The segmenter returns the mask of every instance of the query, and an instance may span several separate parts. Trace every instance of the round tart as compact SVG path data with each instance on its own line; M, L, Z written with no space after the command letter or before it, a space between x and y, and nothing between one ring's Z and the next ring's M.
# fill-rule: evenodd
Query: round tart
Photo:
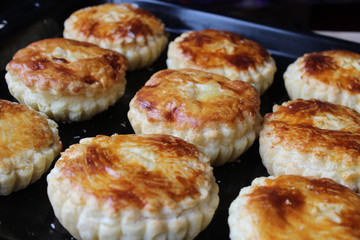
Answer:
M0 190L0 195L8 195L11 193L25 188L39 179L49 168L55 158L61 150L62 146L58 133L57 124L53 121L49 119L44 115L29 108L27 106L0 99Z
M262 118L259 112L260 106L260 100L259 93L251 84L238 80L231 81L223 76L194 69L168 70L156 72L137 93L131 101L128 117L135 132L146 134L153 133L174 135L194 144L211 159L211 164L215 166L236 160L241 154L251 146L258 135L261 125Z
M115 103L124 93L126 81L125 78L125 72L127 68L127 62L124 56L114 51L103 49L95 45L83 42L61 38L54 38L37 41L31 44L17 52L6 67L7 72L5 77L11 94L20 102L46 114L49 117L59 121L67 122L85 120L105 110L111 105Z
M151 13L145 10L140 8L135 4L122 4L109 3L100 5L84 8L73 13L64 23L64 37L92 43L96 44L104 48L111 49L124 54L128 60L129 64L129 70L138 69L149 65L157 59L166 46L168 41L168 35L162 22L155 16Z
M48 182L48 195L56 216L65 228L77 239L192 239L209 224L218 205L218 188L208 158L197 150L193 145L173 136L163 135L114 135L82 139L79 144L72 145L63 153L47 178Z
M289 95L292 100L299 98L306 99L315 98L321 100L343 105L354 109L360 112L360 54L344 50L329 50L331 51L317 52L306 54L298 59L288 67L284 74L285 86Z
M250 186L241 189L239 196L233 201L229 209L229 217L228 221L230 228L230 238L233 240L243 240L247 239L270 240L276 239L280 240L291 239L295 240L308 239L360 239L360 197L355 193L346 187L326 178L314 178L289 175L288 176L264 177L256 178Z
M275 105L272 113L265 114L263 128L260 133L260 153L262 160L270 175L274 175L291 174L330 178L356 191L360 190L360 114L353 110L347 107L313 99L309 100L297 100L286 102L281 105Z
M211 72L222 75L232 80L240 80L248 82L254 85L261 95L272 84L276 68L275 62L266 49L257 43L231 32L209 29L204 30L185 32L169 44L168 53L167 65L169 69L193 68Z

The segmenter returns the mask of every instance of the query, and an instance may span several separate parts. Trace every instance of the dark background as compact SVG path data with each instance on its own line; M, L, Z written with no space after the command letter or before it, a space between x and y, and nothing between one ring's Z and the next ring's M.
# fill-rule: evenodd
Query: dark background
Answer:
M209 12L217 13L241 19L283 28L289 28L299 30L323 30L360 31L360 1L352 0L293 0L205 0L167 0L167 2L175 3Z
M272 26L289 28L299 30L315 30L313 29L331 30L360 31L360 0L265 0L163 0L163 1L177 4L188 7L229 16L259 23L272 25ZM9 13L14 12L16 13L16 9L22 11L26 11L26 6L37 1L29 0L6 0L1 2L0 11L0 23L5 20ZM59 4L70 2L75 5L80 0L68 1L51 0L45 1L38 1L41 5L47 2L59 2Z
M302 31L319 30L342 31L360 32L360 0L264 0L162 0L162 1L176 4L204 11L220 14L244 20L276 27L291 30ZM60 5L64 5L69 4L73 5L80 4L84 0L75 0L71 1L65 0L41 0L37 1L31 0L4 0L0 6L0 24L7 24L15 21L21 23L23 16L32 14L32 9L37 7L37 5L43 7L47 5L52 6L56 3ZM93 0L93 5L99 1Z

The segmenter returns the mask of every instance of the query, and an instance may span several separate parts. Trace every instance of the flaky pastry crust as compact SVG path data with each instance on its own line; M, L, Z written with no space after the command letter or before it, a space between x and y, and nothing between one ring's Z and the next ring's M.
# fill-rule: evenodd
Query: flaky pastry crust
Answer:
M135 70L151 64L157 59L166 46L168 41L168 34L166 33L164 24L158 18L148 11L140 8L135 4L124 4L107 3L101 5L84 8L73 13L64 23L64 37L67 38L90 42L105 48L119 52L125 55L129 63L129 70Z
M275 62L266 49L257 43L232 32L209 29L198 31L190 31L182 34L169 44L168 53L167 65L169 69L193 68L211 72L222 75L232 80L240 80L248 82L254 85L261 94L272 84L276 68Z
M344 50L331 50L327 51L310 53L298 58L294 63L290 64L284 74L285 86L289 95L292 100L299 98L306 99L315 98L321 100L343 105L354 109L360 112L360 54Z
M356 191L360 190L360 114L353 110L344 106L313 99L309 100L302 100L300 99L283 103L282 106L275 105L273 109L273 113L265 114L263 128L260 133L260 154L263 162L269 173L273 175L291 174L330 178Z
M136 133L157 133L174 135L194 144L211 159L212 165L220 165L235 160L247 149L252 145L261 127L261 116L259 112L260 104L260 98L256 89L248 83L241 81L231 81L223 76L194 69L168 70L156 72L137 93L131 101L128 117L133 128Z
M6 79L11 94L21 102L35 109L45 113L52 119L64 121L75 121L87 119L100 112L108 108L108 106L114 104L124 93L126 81L125 78L125 72L127 68L127 61L124 56L114 51L103 49L93 44L61 38L53 38L51 39L46 39L35 42L20 50L16 53L6 67L7 72Z
M356 194L346 187L326 178L314 178L289 175L288 176L264 177L257 178L252 182L251 186L243 188L240 192L239 196L234 200L229 209L229 214L230 238L233 240L245 240L256 239L260 240L287 239L299 240L306 239L359 239L360 237L360 197Z
M63 153L48 177L48 195L56 216L66 229L78 239L192 239L209 224L218 205L218 189L208 158L197 150L195 146L175 137L166 135L135 135L126 135L100 136L82 139L79 144L72 145Z
M28 108L27 106L0 99L0 190L0 195L7 195L11 193L25 188L39 179L49 168L51 164L60 151L62 147L59 137L56 123L40 113Z

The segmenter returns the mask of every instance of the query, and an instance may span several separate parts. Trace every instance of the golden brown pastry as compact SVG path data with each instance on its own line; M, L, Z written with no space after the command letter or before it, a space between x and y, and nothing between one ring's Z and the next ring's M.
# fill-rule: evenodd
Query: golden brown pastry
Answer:
M232 80L240 80L248 82L254 85L261 95L272 83L276 69L275 62L266 49L257 43L231 32L209 29L204 29L206 30L185 32L169 44L167 64L169 69L193 68L220 74Z
M263 162L269 173L273 175L291 174L330 178L358 192L360 187L360 114L353 110L344 106L313 99L309 100L299 100L284 102L281 106L275 105L273 109L273 113L265 114L263 128L260 133L260 154Z
M29 108L27 106L0 99L0 190L0 195L7 195L11 193L25 188L36 181L48 170L54 159L61 150L62 146L58 133L57 124L53 121L49 119L44 115Z
M208 158L197 150L193 145L173 136L163 135L135 135L126 135L100 136L80 140L79 144L72 145L63 153L47 178L48 184L48 195L56 216L65 228L77 239L192 239L209 224L218 205L218 188Z
M251 185L242 189L238 197L234 200L229 209L229 217L228 221L230 228L230 238L233 240L248 240L252 239L263 240L286 240L290 239L295 240L312 239L316 240L321 239L360 239L360 196L359 196L346 187L326 178L313 178L291 175L287 176L265 177L256 178Z
M354 109L360 112L360 54L344 50L331 50L327 51L310 53L298 58L295 62L289 65L284 75L285 85L288 93L291 99L295 99L299 98L306 99L315 98L321 100L343 105Z
M96 44L104 48L111 49L125 55L129 63L129 70L138 69L151 64L157 59L166 46L168 41L168 35L165 30L164 24L155 16L146 10L140 8L135 4L124 4L107 3L101 5L84 8L73 13L64 23L64 37L92 43Z
M235 160L246 150L251 146L258 135L261 125L262 118L259 112L260 106L260 98L258 92L251 84L238 80L231 81L223 76L194 69L168 70L156 72L137 93L131 101L128 117L135 132L144 134L153 133L174 135L194 144L211 159L211 164L217 166Z
M61 121L78 121L88 119L96 114L105 110L111 105L115 103L124 93L126 81L125 78L125 72L127 68L127 62L124 56L114 51L103 49L95 45L83 42L61 38L53 38L38 41L31 44L17 52L6 67L7 73L5 77L11 94L20 102L44 113L49 117Z

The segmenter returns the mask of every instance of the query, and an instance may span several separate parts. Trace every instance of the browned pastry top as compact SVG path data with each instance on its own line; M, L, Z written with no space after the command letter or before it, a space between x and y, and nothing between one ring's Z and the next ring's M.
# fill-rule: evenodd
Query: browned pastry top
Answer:
M205 69L221 66L226 66L233 67L239 70L246 70L249 68L255 69L257 65L263 65L264 62L270 60L270 55L264 47L253 41L247 39L237 34L230 32L217 30L207 29L205 30L189 32L182 40L177 43L183 54L188 60L190 60L196 64L196 66L200 66Z
M329 51L310 53L312 54L306 54L301 60L305 70L305 76L311 77L328 85L348 91L354 93L360 93L360 54L359 54L345 50L329 50Z
M135 39L135 38L139 37L163 35L165 30L164 24L154 15L148 11L137 7L136 5L130 4L122 4L109 3L85 8L74 12L68 20L72 22L72 29L68 29L67 31L76 31L84 37L93 37L105 40L115 41L127 38Z
M284 175L270 179L266 179L263 184L252 186L253 192L243 196L247 198L248 203L246 207L247 214L251 214L253 220L256 225L257 232L255 233L256 239L360 239L360 233L360 197L356 194L346 187L326 178L314 178L289 175Z
M61 38L53 38L51 39L46 39L35 42L18 51L7 65L6 69L9 73L18 78L29 88L50 92L52 94L84 94L84 95L102 91L111 87L116 82L123 81L128 64L126 58L122 55L114 51L104 49L92 44L78 41Z
M75 189L103 201L110 201L115 212L120 209L129 209L133 207L140 209L145 209L151 212L156 212L163 208L175 209L178 204L191 204L203 195L202 190L209 190L212 171L207 158L199 153L195 146L175 137L167 135L135 135L128 135L99 136L81 140L80 144L73 145L62 154L56 165L60 172L57 178L63 178L69 180Z
M264 123L272 128L272 132L268 133L276 136L277 143L291 149L296 149L302 153L313 152L318 155L322 156L330 161L342 161L346 164L359 166L360 146L360 114L353 110L344 106L313 99L309 100L303 100L300 99L292 101L286 102L282 106L276 105L273 113L266 114L264 118Z
M153 75L137 93L131 104L136 107L139 111L145 111L149 121L157 121L174 124L178 127L182 128L204 126L209 123L213 122L234 125L240 120L244 120L245 116L251 116L255 117L260 107L260 99L259 94L255 88L250 84L242 81L232 81L222 76L193 69L167 70L160 71Z
M48 123L47 119L34 110L30 110L27 106L0 99L0 135L1 133L0 142L0 169L1 167L2 159L14 157L14 158L18 155L22 154L27 151L36 151L38 152L58 144L61 148L61 143L59 139L55 139L53 132Z

